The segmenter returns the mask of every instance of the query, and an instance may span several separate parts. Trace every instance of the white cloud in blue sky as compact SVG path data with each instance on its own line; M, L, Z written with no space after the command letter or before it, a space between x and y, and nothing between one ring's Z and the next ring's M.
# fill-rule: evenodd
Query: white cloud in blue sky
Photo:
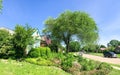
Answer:
M33 27L35 28L39 28L40 30L40 31L44 28L44 24L43 23L49 16L56 17L62 12L64 12L66 10L76 11L75 10L83 11L87 12L95 20L97 24L99 29L100 39L100 44L102 44L106 45L110 40L115 39L120 40L120 31L119 33L120 27L120 1L118 0L4 0L3 3L3 7L4 7L2 12L4 13L0 14L0 27L6 27L11 29L15 29L14 28L16 24L21 24L23 25L27 23Z

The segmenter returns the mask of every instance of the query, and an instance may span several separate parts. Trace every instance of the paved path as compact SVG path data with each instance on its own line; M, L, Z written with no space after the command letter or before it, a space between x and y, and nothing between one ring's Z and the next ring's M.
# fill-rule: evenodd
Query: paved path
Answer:
M120 58L107 58L98 56L87 54L83 54L83 57L91 59L98 61L103 62L114 64L116 64L120 65Z

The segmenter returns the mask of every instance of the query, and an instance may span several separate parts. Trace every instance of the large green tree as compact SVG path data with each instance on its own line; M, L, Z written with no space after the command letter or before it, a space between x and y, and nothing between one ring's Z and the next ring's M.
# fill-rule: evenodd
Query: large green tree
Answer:
M65 42L67 52L69 52L69 44L73 37L75 37L81 41L79 42L83 42L81 43L85 45L88 44L95 43L98 38L98 30L97 26L95 22L87 13L78 11L70 12L72 11L66 11L62 13L56 18L51 18L53 17L48 18L45 22L45 27L44 32L45 32L53 36L55 37L53 38L57 38L58 41L64 41L64 44Z
M30 27L27 25L24 27L21 25L16 25L15 30L15 34L12 36L14 36L13 39L14 48L15 48L16 57L19 58L24 57L22 56L26 55L26 50L25 50L27 45L34 43L33 42L32 33L33 35L34 29Z

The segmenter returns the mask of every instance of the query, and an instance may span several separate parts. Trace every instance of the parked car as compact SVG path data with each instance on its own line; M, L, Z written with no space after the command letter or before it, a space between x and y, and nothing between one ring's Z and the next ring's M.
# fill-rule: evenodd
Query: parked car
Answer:
M109 51L107 52L103 52L104 57L116 58L117 56L118 55L113 52Z

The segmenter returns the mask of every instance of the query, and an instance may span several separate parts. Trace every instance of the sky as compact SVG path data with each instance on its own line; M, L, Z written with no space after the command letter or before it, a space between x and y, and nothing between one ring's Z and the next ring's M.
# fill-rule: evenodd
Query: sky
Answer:
M74 11L83 11L89 14L95 21L98 27L99 31L99 44L101 44L105 45L111 40L115 39L120 41L120 0L3 0L3 5L2 14L0 14L0 27L5 27L14 30L16 24L24 25L27 24L34 28L38 28L40 32L44 29L44 23L47 18L51 16L52 17L58 17L60 13L61 13L67 10Z

